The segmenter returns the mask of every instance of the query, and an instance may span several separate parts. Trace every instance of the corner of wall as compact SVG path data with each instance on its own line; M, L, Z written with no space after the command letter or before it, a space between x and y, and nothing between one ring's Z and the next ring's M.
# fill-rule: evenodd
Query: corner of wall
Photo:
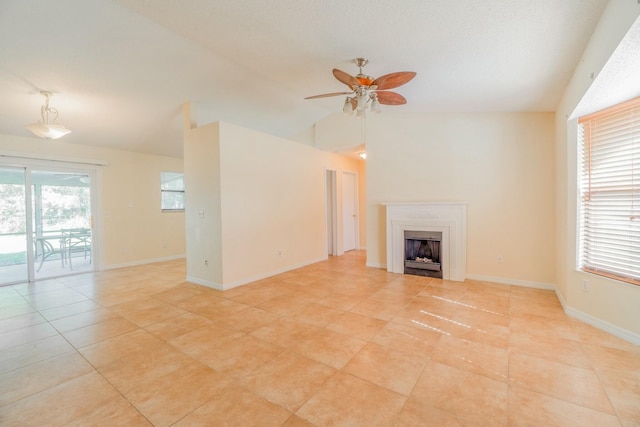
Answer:
M572 77L564 91L556 111L556 232L557 236L556 269L557 295L567 314L598 328L640 345L640 312L637 308L640 301L640 287L634 286L576 270L577 226L577 140L576 119L572 116L594 82L593 77L601 72L640 14L640 3L628 1L609 1ZM586 280L590 288L585 292L583 285Z

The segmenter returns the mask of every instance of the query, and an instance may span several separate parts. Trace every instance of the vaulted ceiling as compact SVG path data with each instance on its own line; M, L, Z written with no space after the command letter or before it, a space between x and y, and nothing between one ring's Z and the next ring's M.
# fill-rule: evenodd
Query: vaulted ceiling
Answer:
M346 0L180 0L0 0L0 134L31 136L24 126L37 120L44 100L38 92L45 89L55 93L50 104L60 111L59 122L74 130L63 141L181 157L182 151L182 103L192 101L200 124L220 120L290 138L327 116L342 109L343 97L303 100L305 96L347 89L330 74L333 67L356 75L355 57L366 57L371 61L364 71L374 77L396 71L417 71L417 78L396 90L409 101L405 106L383 107L399 111L478 112L553 111L605 6L607 0Z

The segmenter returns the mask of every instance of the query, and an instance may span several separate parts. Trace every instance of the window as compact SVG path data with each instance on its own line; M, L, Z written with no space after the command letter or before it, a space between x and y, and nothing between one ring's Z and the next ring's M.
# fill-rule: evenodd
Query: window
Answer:
M184 186L184 174L175 172L161 172L161 207L163 212L180 211L184 211L184 197L185 193Z
M579 268L585 271L640 285L640 97L579 119L579 159L581 163L579 182L579 239L578 258Z

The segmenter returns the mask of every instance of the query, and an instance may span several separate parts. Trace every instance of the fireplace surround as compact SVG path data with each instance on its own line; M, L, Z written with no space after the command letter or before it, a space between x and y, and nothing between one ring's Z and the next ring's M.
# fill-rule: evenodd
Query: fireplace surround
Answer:
M466 276L466 203L440 202L427 202L423 203L405 202L384 203L386 214L386 235L387 271L404 274L405 265L405 232L424 232L441 233L440 259L442 266L442 276L443 280L464 281Z

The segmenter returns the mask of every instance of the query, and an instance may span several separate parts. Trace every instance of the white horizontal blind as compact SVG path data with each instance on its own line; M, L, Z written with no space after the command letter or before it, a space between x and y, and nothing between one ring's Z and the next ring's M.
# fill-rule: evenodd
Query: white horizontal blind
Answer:
M579 119L579 131L581 164L579 184L580 188L579 267L586 271L611 277L640 285L640 97L633 100Z

